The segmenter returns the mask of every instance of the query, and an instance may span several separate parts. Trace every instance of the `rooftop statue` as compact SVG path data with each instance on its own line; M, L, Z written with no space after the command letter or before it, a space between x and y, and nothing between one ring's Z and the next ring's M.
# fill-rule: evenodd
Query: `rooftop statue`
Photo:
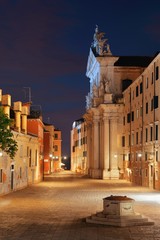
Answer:
M106 55L111 55L111 53L110 48L108 43L107 45L107 40L109 39L104 38L105 33L103 32L99 32L98 25L96 25L95 32L93 38L92 48L93 48L97 51L95 52L101 56Z

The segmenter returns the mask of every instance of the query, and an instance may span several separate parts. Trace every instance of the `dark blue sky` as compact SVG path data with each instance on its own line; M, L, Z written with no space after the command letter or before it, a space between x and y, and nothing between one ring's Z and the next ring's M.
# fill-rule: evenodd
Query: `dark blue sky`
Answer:
M25 95L24 87L31 88L31 98L34 105L38 105L42 108L43 116L43 120L51 123L62 130L62 135L63 155L70 153L70 132L73 121L81 117L85 111L85 97L89 91L89 82L85 75L89 50L93 37L95 25L99 25L99 30L105 32L113 55L153 55L160 50L160 0L154 0L150 1L142 0L103 0L96 1L84 0L79 1L73 0L0 0L0 88L2 88L4 94L12 94L12 101L28 101L27 88Z

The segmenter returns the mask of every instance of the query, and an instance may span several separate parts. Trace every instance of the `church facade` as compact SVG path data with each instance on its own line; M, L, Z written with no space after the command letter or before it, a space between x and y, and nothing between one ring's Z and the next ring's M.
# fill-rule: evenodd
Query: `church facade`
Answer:
M147 176L142 182L142 174L146 174L147 171L154 175L152 166L152 173L151 168L146 170L147 167L142 170L142 162L145 161L144 166L150 163L146 160L145 149L142 145L146 144L144 140L146 132L146 123L147 127L151 122L155 127L155 122L159 121L157 112L157 118L152 116L150 120L144 121L144 118L152 115L145 115L145 108L147 103L145 99L147 93L148 108L152 99L152 104L158 104L158 87L154 83L158 84L159 74L159 61L160 55L158 54L152 57L140 56L113 56L108 43L107 39L104 38L104 33L99 31L97 25L95 31L88 58L86 75L89 79L90 83L90 90L86 98L86 112L83 117L86 125L87 133L86 132L87 140L87 170L88 174L91 178L114 179L124 178L142 185L149 186L149 181ZM152 78L153 85L157 92L156 93L148 87L146 92L144 91L146 82L144 81L148 81L148 86ZM155 141L155 135L152 133L152 141ZM141 114L141 118L136 118L136 114ZM134 174L137 174L137 167L139 172L139 178ZM140 138L143 134L143 138L140 143ZM137 156L141 156L139 161ZM148 126L148 132L151 131ZM72 142L72 147L74 146L74 142ZM134 165L135 161L138 165ZM160 110L154 110L158 112ZM139 80L143 78L144 80ZM155 152L153 156L155 157Z

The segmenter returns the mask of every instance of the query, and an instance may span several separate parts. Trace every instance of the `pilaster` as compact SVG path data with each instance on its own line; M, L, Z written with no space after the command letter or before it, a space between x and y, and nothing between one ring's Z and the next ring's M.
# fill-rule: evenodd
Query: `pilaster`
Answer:
M117 128L118 120L116 116L113 119L113 116L110 120L110 169L111 179L112 179L116 178L115 179L119 178L118 162L117 143L117 134L118 136Z

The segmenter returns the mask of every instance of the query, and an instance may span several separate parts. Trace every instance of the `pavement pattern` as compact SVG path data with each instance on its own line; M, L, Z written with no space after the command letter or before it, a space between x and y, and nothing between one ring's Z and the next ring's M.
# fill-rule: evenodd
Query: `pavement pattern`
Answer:
M69 171L65 171L60 173L55 174L45 177L45 181L28 187L24 189L0 197L0 240L160 240L160 192L146 188L133 185L130 183L123 180L104 180L90 179L85 176L80 175L76 175ZM102 211L103 207L103 198L111 195L118 195L127 196L133 198L135 201L134 210L155 223L153 226L145 226L125 227L121 228L96 224L90 224L85 222L85 218L98 211Z

